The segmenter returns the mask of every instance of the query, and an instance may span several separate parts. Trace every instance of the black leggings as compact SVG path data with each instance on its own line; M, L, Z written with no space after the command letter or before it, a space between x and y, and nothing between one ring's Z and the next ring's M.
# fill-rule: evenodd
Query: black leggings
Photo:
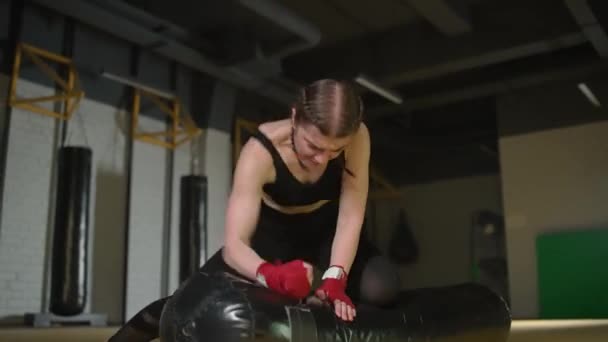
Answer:
M337 214L336 207L327 206L312 214L285 215L263 206L260 221L251 242L251 246L261 258L270 261L286 261L301 259L313 265L315 269L316 277L329 266L334 233ZM382 256L377 248L366 238L366 233L362 232L356 256L349 274L346 292L353 301L379 305L393 298L399 290L400 285L396 270L390 261ZM158 300L148 305L127 322L109 341L115 342L122 341L149 341L158 337L159 321L164 306L169 297ZM238 275L238 273L225 263L220 250L215 254L201 267L200 271L205 273L226 272Z

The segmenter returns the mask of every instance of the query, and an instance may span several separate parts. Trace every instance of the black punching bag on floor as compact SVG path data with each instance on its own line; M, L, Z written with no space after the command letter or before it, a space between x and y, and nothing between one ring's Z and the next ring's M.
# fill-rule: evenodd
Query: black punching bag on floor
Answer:
M201 263L201 245L206 245L206 218L207 180L205 176L189 175L181 177L180 194L181 192L180 209L180 269L179 274L180 282L182 282L198 271Z
M164 342L371 342L506 342L510 333L511 317L509 308L500 296L482 285L471 283L455 284L451 286L415 289L402 292L391 308L379 308L363 305L358 306L355 321L345 322L337 318L332 307L315 304L305 304L238 277L221 273L207 274L198 272L182 285L164 305L159 326L160 340Z
M85 308L87 295L88 249L89 208L91 165L92 153L90 149L81 147L62 147L58 154L58 166L55 209L55 219L52 256L50 311L57 315L68 316L81 314Z

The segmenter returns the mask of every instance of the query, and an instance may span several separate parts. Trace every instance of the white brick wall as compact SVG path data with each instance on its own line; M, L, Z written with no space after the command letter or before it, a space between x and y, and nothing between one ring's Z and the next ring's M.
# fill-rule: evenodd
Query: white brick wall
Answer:
M43 269L46 246L46 235L49 219L49 193L51 182L51 172L55 123L53 118L18 109L12 109L9 139L6 162L5 185L3 199L2 219L0 233L0 281L4 285L0 291L0 318L12 315L22 315L26 312L37 312L41 310L43 283ZM49 89L20 79L18 83L18 94L23 97L50 95ZM2 95L7 94L3 88Z
M164 202L166 149L160 147L135 140L133 148L131 191L129 254L127 296L127 320L151 302L158 299L161 295L162 265L161 261L164 211ZM145 117L140 117L140 127L146 131L161 131L165 129L165 123Z
M11 119L0 237L0 318L8 316L21 316L27 312L41 312L42 308L44 270L47 246L46 236L53 214L49 204L50 198L56 119L23 110L13 109ZM123 278L123 252L126 202L125 149L125 135L121 129L126 117L114 107L84 99L68 125L67 145L87 145L93 149L90 213L91 260L92 274L90 281L89 307L92 312L108 314L109 323L119 323L122 314ZM162 237L164 203L166 149L135 140L133 148L133 169L131 191L130 235L127 288L127 319L161 295ZM206 173L212 182L209 195L211 216L208 221L212 249L221 246L224 209L230 178L230 141L228 133L212 131L206 138L207 160L211 162ZM190 144L186 143L175 151L174 166L169 291L173 292L178 287L179 207L179 186L181 177L190 173ZM51 94L51 89L20 79L18 93L22 96L42 96ZM164 123L141 116L141 127L151 131L164 129ZM0 77L0 94L4 97L6 86Z
M225 212L232 179L231 157L232 150L230 138L230 134L225 132L210 128L205 133L205 158L204 173L208 178L208 209L209 213L208 218L208 245L209 249L208 256L210 257L222 247L223 243Z
M10 128L2 222L0 233L0 286L0 316L15 315L43 310L42 305L45 252L47 244L46 237L52 215L49 207L55 119L23 110L13 109ZM90 222L91 252L90 265L93 271L89 286L90 310L107 314L110 322L119 322L122 311L122 275L126 180L124 173L125 138L117 123L125 118L113 107L85 99L68 124L67 145L88 145L93 151L93 158L91 183ZM51 89L23 80L18 81L18 93L21 97L50 95Z
M122 310L125 213L126 208L125 135L122 129L126 117L125 113L111 106L90 100L84 100L77 111L69 122L66 145L88 145L93 151L91 182L90 223L91 272L89 298L92 312L108 314L108 322L115 323L121 320Z

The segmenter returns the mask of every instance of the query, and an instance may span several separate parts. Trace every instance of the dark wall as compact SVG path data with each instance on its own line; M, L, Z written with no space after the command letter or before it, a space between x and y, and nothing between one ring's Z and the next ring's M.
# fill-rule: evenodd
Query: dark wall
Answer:
M524 89L504 95L499 96L497 100L499 131L501 137L523 134L538 131L569 126L604 120L608 120L608 113L605 107L598 108L593 106L579 90L576 85L580 82L585 82L591 89L604 105L608 105L608 82L601 78L606 78L605 74L590 78L567 82L562 82Z
M181 100L183 105L185 106L185 110L192 115L198 114L192 111L193 92L196 90L192 88L193 76L193 72L189 68L181 66L177 66L176 75L176 87L175 92Z
M65 22L63 18L52 14L45 10L32 6L26 4L23 12L22 31L21 41L25 43L44 49L57 54L62 54L63 41L64 37ZM34 65L25 58L22 58L20 77L40 84L46 86L53 87L54 83Z
M125 96L127 95L125 86L116 82L108 80L99 76L100 69L106 70L119 75L130 75L131 46L125 42L119 40L111 36L95 30L83 25L76 25L74 35L74 45L73 60L79 69L79 77L87 98L104 103L119 107L124 107L126 99Z
M9 46L10 17L10 1L2 0L0 3L0 72L7 72L10 57L9 55L10 51Z
M459 178L500 173L496 152L497 130L495 99L490 98L475 100L397 116L388 120L370 121L368 125L371 134L372 154L372 165L379 170L381 174L397 186L426 183L444 179Z
M137 76L137 80L144 84L159 90L172 92L171 71L171 62L149 51L142 50L138 60L139 64ZM157 118L164 121L168 118L167 114L163 112L146 97L142 97L141 108L141 113L145 115Z

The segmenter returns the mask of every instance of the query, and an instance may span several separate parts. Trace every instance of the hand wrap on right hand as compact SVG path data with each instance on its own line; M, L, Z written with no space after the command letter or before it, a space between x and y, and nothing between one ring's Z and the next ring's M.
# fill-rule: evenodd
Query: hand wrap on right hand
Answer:
M307 274L307 270L302 260L295 260L287 263L275 265L268 262L262 263L257 270L256 275L258 282L266 287L285 295L301 299L305 297L310 293L311 287Z

